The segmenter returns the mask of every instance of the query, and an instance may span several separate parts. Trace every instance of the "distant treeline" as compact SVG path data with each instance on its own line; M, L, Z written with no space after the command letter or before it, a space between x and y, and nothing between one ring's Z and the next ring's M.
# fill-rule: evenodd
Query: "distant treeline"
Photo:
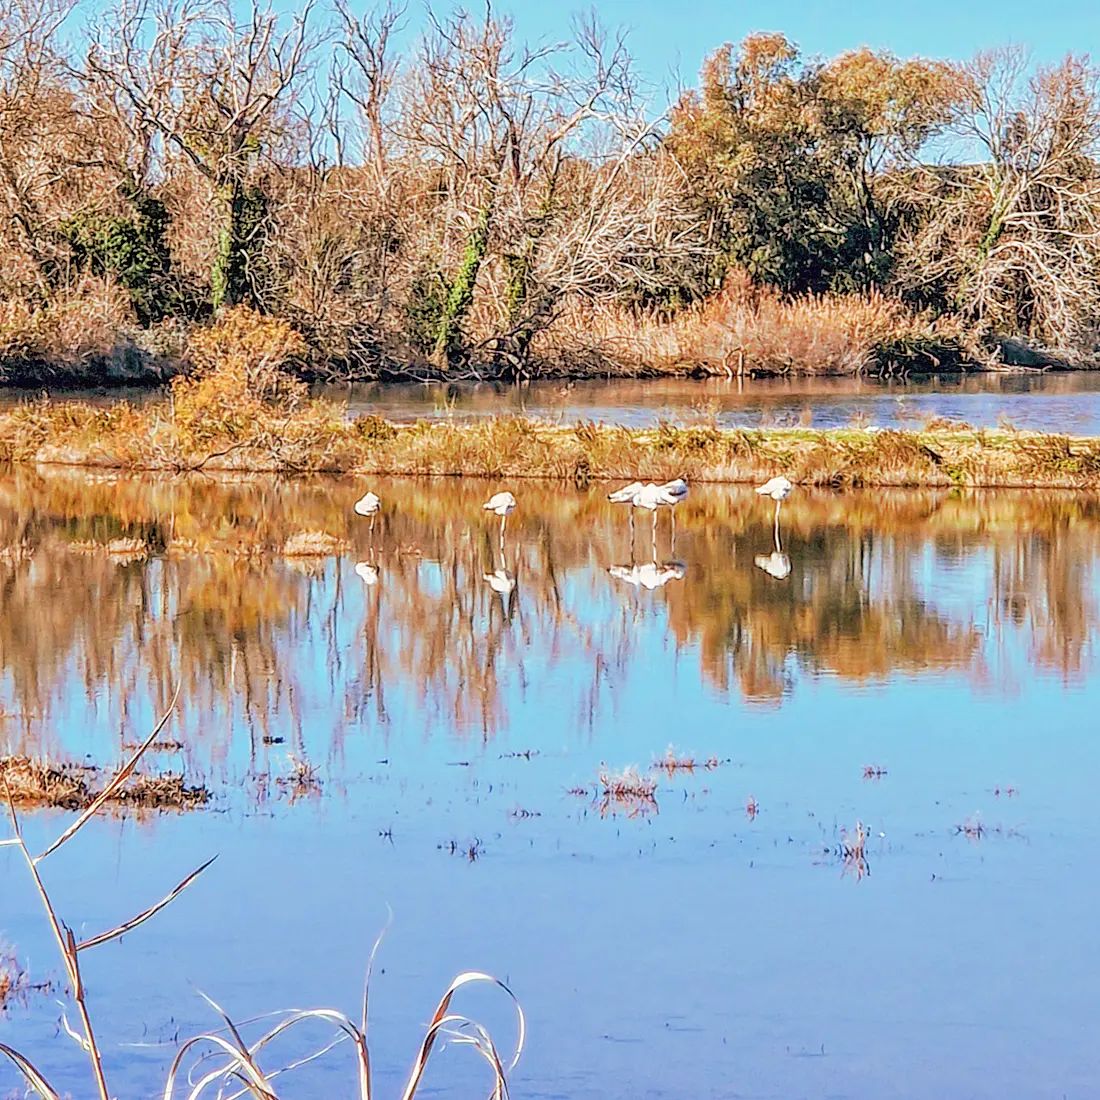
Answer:
M584 20L563 45L526 44L498 17L435 13L415 40L396 6L360 15L340 0L287 17L221 0L119 0L84 22L74 0L0 0L0 191L7 215L0 227L0 371L10 378L137 373L179 359L189 330L225 306L241 305L286 320L306 338L309 370L328 375L531 373L700 363L718 369L856 369L1000 358L1007 339L1037 361L1095 362L1100 326L1100 100L1096 71L1084 57L1036 69L1019 50L998 50L961 65L858 50L824 61L806 58L781 34L756 34L707 58L697 86L663 106L641 87L625 41ZM790 330L831 324L827 353L807 345L785 354ZM768 336L775 317L789 327Z

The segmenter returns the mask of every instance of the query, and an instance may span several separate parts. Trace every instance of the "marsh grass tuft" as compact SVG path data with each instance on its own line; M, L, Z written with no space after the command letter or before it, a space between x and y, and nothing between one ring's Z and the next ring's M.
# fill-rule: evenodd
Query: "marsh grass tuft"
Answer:
M287 538L282 549L283 556L290 558L308 558L333 556L346 550L349 544L343 539L321 530L310 530L295 533Z
M276 784L293 802L304 798L317 797L322 793L323 785L316 767L306 759L289 754L290 772L276 779Z
M250 1095L256 1100L275 1100L275 1080L347 1043L355 1053L355 1086L344 1091L363 1100L373 1097L372 1069L367 1037L370 982L381 935L368 955L361 1013L357 1020L334 1009L288 1010L272 1014L278 1021L258 1039L246 1043L241 1030L213 1000L202 995L220 1019L222 1027L187 1039L176 1051L162 1095L170 1100L185 1090L188 1100L198 1100L207 1095ZM24 835L13 783L19 773L10 768L0 775L0 787L6 800L12 835L0 841L1 847L14 847L23 858L65 968L67 993L79 1021L75 1029L63 1015L65 1030L86 1055L97 1100L111 1100L118 1095L110 1088L82 974L82 954L133 931L176 900L212 865L215 856L191 872L161 899L133 917L105 931L78 941L72 927L62 918L41 870L47 858L73 841L85 824L118 795L134 774L142 757L158 740L173 711L179 694L178 688L167 711L125 764L48 846L34 855ZM519 1061L526 1040L526 1021L521 1007L509 988L491 975L472 970L458 975L443 994L423 1036L402 1092L402 1100L413 1100L419 1090L425 1069L438 1040L469 1046L489 1064L493 1079L493 1096L499 1100L507 1096L507 1076ZM474 984L487 984L504 992L516 1010L518 1024L515 1050L506 1064L489 1032L474 1020L452 1010L453 999L461 989ZM331 1039L311 1054L272 1068L266 1065L276 1039L305 1022L322 1023L333 1029ZM61 1100L62 1094L52 1086L42 1070L23 1053L0 1041L0 1058L7 1059L22 1077L27 1091L43 1100Z
M55 763L24 756L0 756L0 780L13 804L21 808L53 808L69 810L87 810L108 789L110 793L103 803L106 807L151 810L191 810L207 804L212 795L205 785L189 785L181 774L171 772L153 773L132 772L123 783L116 786L110 780L105 787L97 785L98 769L71 763Z

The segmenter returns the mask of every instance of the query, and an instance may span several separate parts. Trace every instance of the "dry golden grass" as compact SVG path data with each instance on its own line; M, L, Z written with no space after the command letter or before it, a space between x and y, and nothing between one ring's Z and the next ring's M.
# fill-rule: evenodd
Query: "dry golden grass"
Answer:
M310 401L293 415L267 405L244 429L227 428L204 444L210 451L188 451L173 434L171 410L99 409L90 406L45 402L25 405L0 414L0 460L135 470L206 470L296 473L312 472L562 479L583 484L594 479L663 480L683 476L693 481L750 483L782 473L798 484L826 486L1027 487L1094 488L1100 485L1100 440L1030 432L935 426L932 430L816 429L720 429L708 424L635 429L593 424L568 426L505 416L471 423L422 422L409 426L390 424L373 417L347 420L339 407Z
M22 808L55 808L75 811L87 809L100 793L96 770L73 764L48 762L25 756L2 756L0 760L0 782L6 797L8 790L15 805ZM211 796L207 787L188 785L178 773L165 772L158 774L135 773L112 794L107 804L117 808L191 810L205 805Z
M635 429L589 423L568 426L510 416L462 424L446 420L398 426L373 415L349 419L344 405L310 398L284 369L303 348L286 325L235 310L191 341L198 372L176 383L170 405L137 407L123 402L109 407L50 400L22 404L0 414L0 460L138 470L368 473L588 480L625 478L662 481L681 476L697 481L751 482L782 473L800 484L829 485L1096 487L1100 482L1100 441L1009 430L976 430L952 421L919 431L781 429L721 430L712 423ZM304 532L283 550L291 556L335 553L323 533ZM142 549L122 539L114 553L142 553ZM895 306L869 306L889 314Z
M588 374L611 366L637 373L693 372L722 373L841 375L959 366L985 358L958 319L914 312L899 301L876 292L865 295L810 295L788 298L769 288L754 286L746 276L733 275L719 293L669 318L571 303L538 347L547 364L570 367L565 373Z

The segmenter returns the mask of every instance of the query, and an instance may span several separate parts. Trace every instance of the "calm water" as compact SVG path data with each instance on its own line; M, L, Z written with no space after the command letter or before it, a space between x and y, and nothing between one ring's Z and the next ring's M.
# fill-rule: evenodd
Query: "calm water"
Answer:
M990 428L1009 421L1015 427L1080 435L1100 435L1100 371L1060 373L945 375L904 382L857 378L811 378L720 380L663 379L499 384L435 384L389 383L319 387L316 392L348 403L351 414L373 413L400 421L449 417L461 420L506 414L537 416L568 423L588 419L642 427L665 419L683 423L712 418L723 427L807 425L824 429L858 424L915 429L930 419L944 417ZM165 400L162 390L63 391L56 396L109 404L122 399L141 403ZM0 389L0 405L37 398L37 392Z
M1100 372L1075 373L946 375L908 382L853 378L811 378L726 380L656 379L510 385L373 384L329 390L336 396L347 399L353 413L374 412L398 420L449 416L464 419L510 412L571 422L588 419L645 427L665 418L681 422L711 416L723 427L811 425L823 429L862 423L884 427L919 427L930 418L945 417L991 428L1008 420L1017 427L1082 435L1100 435Z
M42 868L77 933L92 934L143 908L213 853L219 861L156 922L85 957L90 997L120 1095L155 1096L177 1039L217 1025L195 991L200 988L241 1019L277 1008L335 1006L354 1014L364 959L390 905L394 915L374 985L372 1043L380 1095L395 1095L438 996L458 970L483 968L508 980L530 1015L530 1046L512 1081L515 1097L1091 1098L1100 1074L1095 789L1100 772L1100 504L1093 495L797 494L784 507L778 552L767 506L744 489L698 489L678 511L674 548L664 515L654 555L645 521L632 559L626 515L592 492L525 483L502 552L477 507L493 486L467 482L380 482L387 509L374 537L348 513L362 486L346 482L93 479L61 473L0 479L0 749L113 763L181 683L181 702L166 734L186 747L157 761L207 781L218 796L208 812L97 821ZM43 997L0 1017L0 1039L35 1055L60 1090L90 1094L77 1048L57 1032L58 1007ZM0 933L41 978L58 970L22 866L0 848ZM594 788L601 766L648 768L672 746L718 766L659 776L655 805L603 806ZM352 1059L344 1049L309 1067L285 1096L351 1095ZM427 1082L438 1095L484 1095L476 1060L452 1047L433 1065ZM316 528L349 539L347 552L311 563L271 554L293 533ZM480 993L462 1003L510 1044L515 1028L504 1004ZM316 766L321 792L294 798L283 784L292 756ZM865 867L846 863L836 848L859 819L869 827ZM117 559L93 547L125 535L153 546L146 560ZM65 816L39 813L26 821L33 838L57 832ZM280 1048L287 1060L325 1041L320 1030ZM0 1096L17 1085L0 1066Z

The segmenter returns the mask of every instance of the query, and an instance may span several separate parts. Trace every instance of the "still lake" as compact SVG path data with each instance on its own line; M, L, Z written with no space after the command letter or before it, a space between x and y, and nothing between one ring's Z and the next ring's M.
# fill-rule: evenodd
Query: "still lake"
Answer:
M462 421L501 415L523 415L570 423L588 419L637 427L651 426L663 420L687 424L705 419L725 428L811 426L822 430L856 425L917 429L930 420L943 417L986 428L1007 424L1023 429L1079 435L1100 435L1100 371L987 373L915 376L902 381L862 377L809 377L699 380L684 378L582 380L575 382L545 381L526 383L426 383L394 382L316 386L315 394L347 403L349 415L372 413L401 422L447 418ZM125 388L93 390L59 390L54 397L108 404L123 400L144 403L166 401L164 389ZM39 398L40 391L0 388L0 407Z
M218 1025L197 989L242 1020L277 1008L336 1006L354 1015L369 946L393 912L372 990L372 1050L380 1096L396 1095L439 994L459 970L484 969L508 981L529 1015L529 1045L511 1083L514 1097L1091 1098L1100 1077L1096 786L1100 779L1100 501L1068 493L801 492L784 504L777 549L770 504L743 487L699 487L656 531L640 520L632 552L626 512L607 503L605 489L521 482L503 548L479 505L498 486L470 481L376 480L386 508L375 533L350 511L363 486L347 480L159 479L59 471L0 475L0 750L113 765L183 685L166 737L184 745L152 761L207 783L216 795L209 810L97 820L43 869L77 934L97 932L144 908L212 854L220 858L193 887L148 925L86 957L89 999L120 1097L156 1096L177 1040ZM41 995L0 1015L0 1039L30 1054L62 1092L91 1094L79 1050L60 1033L55 999ZM0 849L0 935L40 979L60 970L25 871L10 849ZM672 748L697 768L661 771L653 804L603 803L600 769L650 768ZM431 1063L426 1083L435 1095L483 1096L484 1067L456 1046ZM286 1097L347 1096L354 1088L347 1048L305 1068ZM348 539L347 550L324 559L288 559L277 552L291 534L315 529ZM515 1022L501 999L475 992L460 1003L510 1048ZM300 792L285 784L294 759L315 767L319 788ZM96 549L121 536L143 540L150 552L137 560ZM841 848L860 821L868 831L865 862L846 861ZM57 833L66 815L27 814L32 839ZM321 1031L280 1048L288 1060L324 1042ZM8 1066L0 1067L0 1097L18 1086Z

